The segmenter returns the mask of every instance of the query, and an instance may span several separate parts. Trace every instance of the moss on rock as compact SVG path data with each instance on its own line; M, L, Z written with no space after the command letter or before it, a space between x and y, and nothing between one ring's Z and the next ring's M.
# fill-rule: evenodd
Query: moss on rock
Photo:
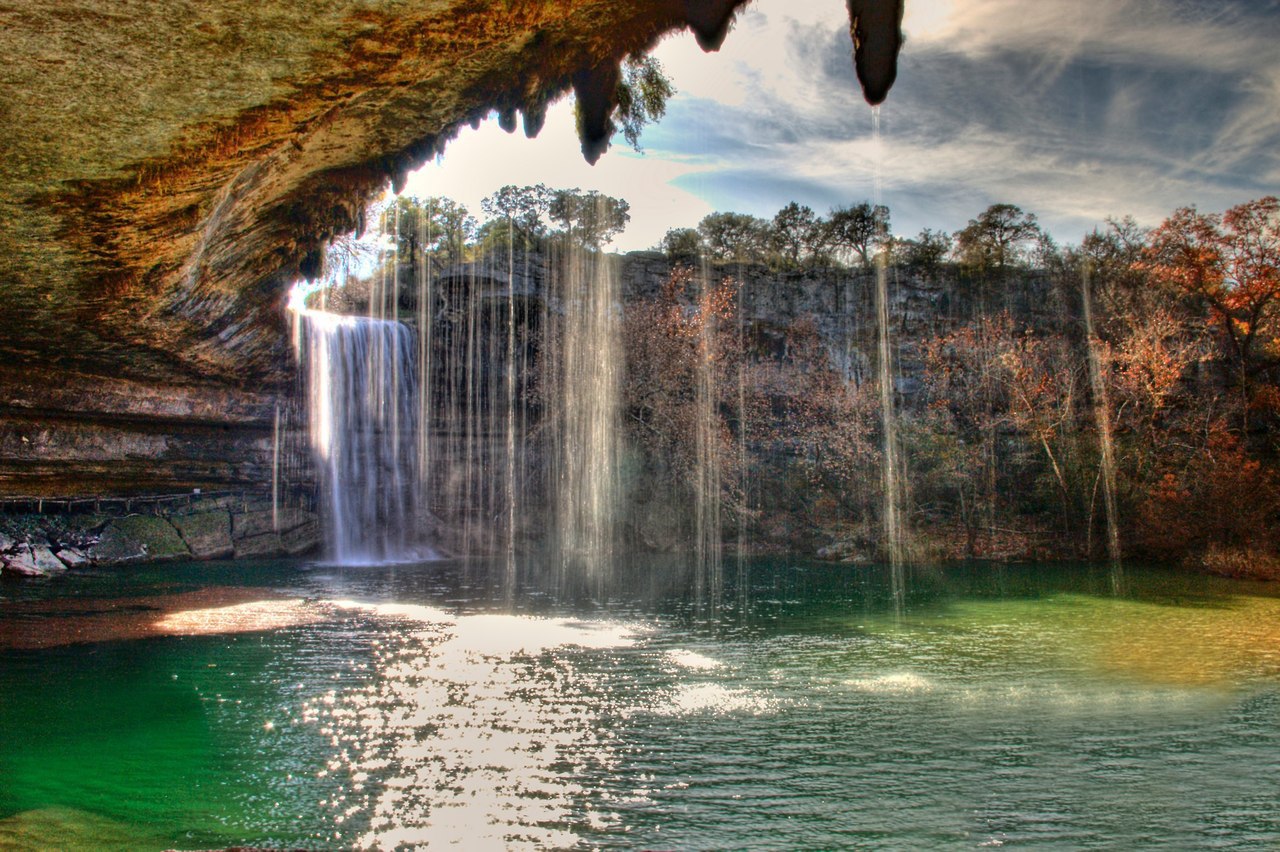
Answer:
M89 555L94 561L107 563L153 561L189 557L191 552L173 525L163 517L147 515L135 515L112 520L104 527L100 541L90 549Z
M210 511L181 515L174 514L169 519L187 545L192 556L199 559L211 559L229 556L233 553L231 530L231 517L227 511Z

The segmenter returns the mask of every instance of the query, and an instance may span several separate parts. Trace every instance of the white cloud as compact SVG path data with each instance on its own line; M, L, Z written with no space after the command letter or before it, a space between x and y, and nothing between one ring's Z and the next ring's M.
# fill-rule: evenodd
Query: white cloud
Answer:
M1038 0L1032 5L1019 0L925 0L934 10L913 33L906 27L916 43L971 55L991 55L1011 50L1030 51L1052 59L1086 55L1120 63L1166 62L1180 68L1196 67L1217 70L1244 69L1275 52L1276 27L1258 27L1257 22L1239 13L1241 6L1230 3L1188 3L1177 0L1115 0L1087 3L1077 0Z
M759 0L740 13L720 52L704 54L689 34L678 34L663 41L654 52L670 73L682 95L713 100L721 104L753 111L784 103L789 112L812 119L822 117L832 94L824 89L824 72L811 48L816 40L825 43L825 38L848 29L848 19L844 4L830 0Z

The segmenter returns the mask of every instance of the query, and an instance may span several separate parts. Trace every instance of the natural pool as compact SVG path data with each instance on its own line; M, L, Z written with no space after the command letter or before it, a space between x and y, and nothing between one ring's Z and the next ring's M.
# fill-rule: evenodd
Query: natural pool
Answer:
M202 848L239 845L339 848L461 844L464 848L555 847L715 848L1176 847L1275 848L1280 833L1280 589L1156 571L1127 571L1123 596L1114 597L1106 572L1083 567L993 566L913 571L904 616L894 616L888 577L879 570L775 560L754 562L713 619L687 599L681 574L646 565L610 605L559 601L532 583L512 594L478 565L435 563L357 569L286 563L167 565L0 588L0 848Z

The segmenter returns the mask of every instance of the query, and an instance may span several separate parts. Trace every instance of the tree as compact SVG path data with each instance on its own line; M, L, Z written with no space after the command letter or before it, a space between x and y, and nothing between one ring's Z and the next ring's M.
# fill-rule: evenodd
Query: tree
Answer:
M875 248L885 244L890 235L890 216L888 206L874 205L864 201L856 205L833 208L825 226L827 244L857 256L863 267L870 267Z
M576 188L568 190L558 190L553 192L548 208L548 214L552 221L560 225L564 234L573 241L585 246L596 247L611 240L624 230L630 219L629 202L608 196L593 190L587 193Z
M1201 307L1218 330L1227 361L1234 369L1243 401L1242 424L1247 428L1250 408L1263 401L1259 379L1280 364L1280 198L1270 196L1233 207L1220 216L1198 213L1194 207L1181 208L1151 233L1150 245L1144 249L1140 265L1156 279Z
M730 212L716 212L708 215L701 220L697 229L701 235L711 257L718 260L726 260L743 262L760 260L764 253L768 230L768 223L758 217Z
M673 260L679 260L698 259L704 252L704 247L701 235L698 230L691 228L668 229L662 240L661 249Z
M930 272L936 272L952 249L952 238L948 233L924 228L915 238L900 241L900 259L903 264L913 269Z
M675 93L675 89L659 61L651 56L629 58L623 65L621 79L618 86L616 111L614 116L627 143L636 151L640 151L639 138L643 127L662 118L665 114L667 100Z
M537 247L548 231L543 218L547 215L554 193L543 184L520 187L507 184L481 201L481 208L491 221L486 224L486 228L500 219L507 224L505 231L509 232L516 245L527 249Z
M727 504L740 511L737 490L739 460L728 414L738 394L736 379L742 354L735 324L738 283L729 277L716 281L702 280L688 267L675 267L656 295L630 303L623 315L621 329L627 365L623 382L626 420L633 445L642 449L650 481L691 498L699 460L698 434L700 418L711 415L711 447L722 474L721 489ZM711 398L699 400L700 380Z
M452 263L462 259L465 249L475 238L477 231L477 221L462 204L446 197L431 197L424 199L408 196L400 196L380 213L382 232L396 239L399 258L415 269L422 256L429 255L443 263Z
M956 235L957 248L964 263L982 271L993 269L1001 271L1022 261L1026 246L1039 238L1042 233L1034 214L1026 213L1013 204L992 204Z
M793 266L799 265L801 258L807 254L811 254L821 241L821 221L810 207L791 202L780 210L774 217L770 231L770 246L779 253L787 263Z
M1157 288L1150 286L1150 276L1142 266L1143 254L1148 244L1149 233L1140 227L1131 216L1120 219L1107 219L1105 229L1096 229L1085 236L1074 257L1069 259L1068 266L1074 266L1076 276L1087 276L1100 316L1126 323L1140 320L1157 309L1166 309L1170 307Z

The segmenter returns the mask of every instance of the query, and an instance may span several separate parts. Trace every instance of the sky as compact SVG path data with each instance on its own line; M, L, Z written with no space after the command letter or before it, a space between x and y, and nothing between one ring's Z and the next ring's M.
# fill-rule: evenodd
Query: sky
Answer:
M1074 243L1110 216L1130 215L1151 227L1182 205L1213 211L1280 191L1280 0L908 0L897 82L881 110L879 139L853 73L846 11L841 0L755 0L739 18L720 53L703 54L689 32L669 36L655 50L677 88L664 119L644 132L639 155L619 138L594 168L582 161L568 99L554 106L538 140L505 134L493 119L460 134L443 156L411 177L406 193L455 197L479 214L479 199L508 183L598 190L630 201L632 222L614 248L631 251L655 246L669 228L694 226L707 212L729 210L767 217L793 199L825 215L833 206L878 198L891 208L893 232L910 237L925 227L955 232L992 202L1013 203L1034 214L1060 243Z

